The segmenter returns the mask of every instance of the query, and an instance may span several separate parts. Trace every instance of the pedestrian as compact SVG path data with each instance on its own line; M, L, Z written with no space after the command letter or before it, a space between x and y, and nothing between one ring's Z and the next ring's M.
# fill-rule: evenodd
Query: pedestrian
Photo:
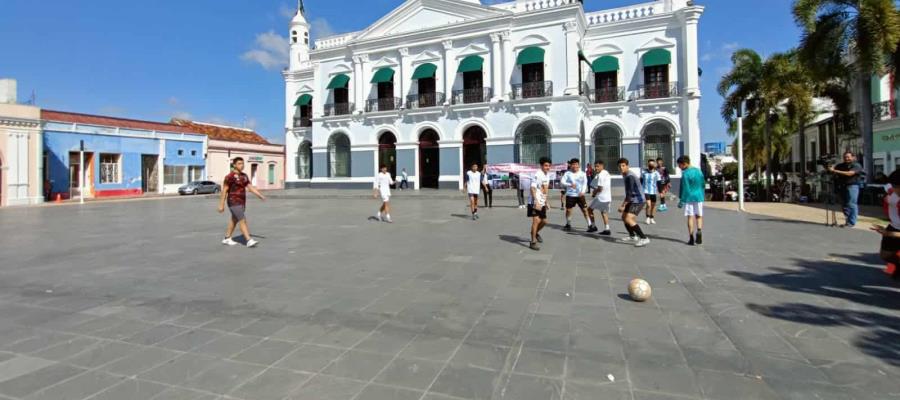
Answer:
M609 223L609 211L612 200L611 187L611 176L605 169L604 161L598 159L594 164L593 172L594 176L591 186L592 191L591 195L593 199L588 209L591 220L595 222L589 232L596 232L598 230L594 216L594 211L599 211L604 224L604 230L599 234L606 236L611 234Z
M668 194L671 188L671 178L668 169L665 165L664 159L660 157L656 159L657 167L657 171L659 172L661 179L658 185L659 202L658 211L663 212L669 211L666 203Z
M646 205L647 224L656 224L655 217L656 210L655 205L658 199L658 184L661 180L661 176L657 170L655 160L649 160L648 162L647 169L642 173L641 180L643 187L643 194L645 195Z
M390 214L391 210L390 208L391 186L395 184L395 182L386 165L380 165L380 171L376 177L373 188L373 197L377 199L381 197L382 203L374 219L389 223L393 222Z
M409 189L408 188L408 174L405 168L402 168L401 175L401 181L398 189L402 191L405 188Z
M530 177L526 174L518 173L516 175L518 179L518 196L519 208L523 209L527 208L525 194L526 190L530 192L531 185L531 181Z
M846 219L845 224L841 227L854 227L857 221L858 213L858 198L861 184L863 183L865 178L862 166L856 162L855 156L852 152L848 151L843 154L843 163L836 166L829 167L828 171L834 174L835 189L840 196L843 206L843 212Z
M464 181L464 189L467 193L470 210L472 216L472 220L476 220L479 218L478 213L478 199L482 183L482 175L479 171L479 167L477 163L473 163L469 171L466 172L466 178Z
M682 176L679 191L679 202L678 207L684 209L684 214L687 219L687 224L689 236L688 245L702 245L703 241L702 237L703 219L703 205L705 193L705 179L703 174L699 168L692 167L690 158L687 156L680 156L677 161L678 166L682 171Z
M530 180L529 203L527 207L527 216L532 219L530 245L530 249L537 251L541 250L538 243L543 243L543 239L540 235L540 231L546 226L548 217L548 204L550 179L548 175L551 167L551 159L544 157L539 160L540 168Z
M483 172L482 175L481 187L484 194L484 203L485 207L492 208L492 199L493 189L491 185L491 181L489 180L486 172Z
M565 173L560 181L562 187L566 189L565 213L566 219L566 224L563 229L566 231L571 231L572 214L572 210L577 204L587 222L588 230L590 233L593 226L593 223L587 211L587 205L585 197L589 183L586 174L580 168L580 159L574 158L569 161L569 170Z
M900 170L896 170L886 179L891 186L884 200L885 211L889 220L889 224L885 226L876 225L871 228L882 236L880 250L880 257L888 264L885 271L895 279L900 279L900 271L897 270L897 266L900 261Z
M229 210L231 215L226 231L224 240L222 242L224 245L233 246L237 244L232 237L235 227L238 226L244 237L246 246L249 248L257 245L258 241L252 239L249 229L245 214L246 208L246 192L249 191L258 197L260 200L265 201L266 197L259 192L251 183L250 178L243 172L244 166L244 160L240 157L236 157L231 164L231 172L225 177L219 203L218 212L223 213L227 204Z
M637 247L644 247L651 242L643 232L637 221L638 216L645 206L645 202L640 183L640 177L629 169L629 159L623 158L617 161L621 175L622 173L625 189L625 198L618 210L622 215L622 219L629 236L620 239L620 243L633 243Z

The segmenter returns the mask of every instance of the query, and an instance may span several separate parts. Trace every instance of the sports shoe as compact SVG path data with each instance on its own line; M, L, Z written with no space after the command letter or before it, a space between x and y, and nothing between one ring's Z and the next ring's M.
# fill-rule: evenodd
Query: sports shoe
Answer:
M246 247L250 248L255 247L258 243L259 242L253 239L247 240Z
M647 219L646 217L645 224L649 225L652 224L652 218L648 217Z
M572 228L570 224L566 224L563 229L564 231L568 231L567 232L572 230Z
M655 218L656 217L652 218L651 219L651 224L655 224L654 225L658 223L656 222Z
M530 242L529 248L536 251L539 251L540 249L539 245L535 242Z
M663 204L660 204L657 209L658 211L662 212L666 212L668 209L667 205Z
M604 230L604 231L599 233L599 235L608 236L612 235L610 230Z
M641 238L643 239L639 239L635 244L635 247L643 247L647 246L650 242L650 239L646 238Z
M392 219L389 217L387 217L383 219L383 222L388 223L393 223Z
M239 244L233 240L233 239L229 237L230 238L225 238L222 242L223 245L232 246Z
M543 239L540 234L536 235L537 242L539 243L543 243Z
M703 243L702 238L702 234L701 232L697 232L696 235L696 239L695 241L697 245L702 245Z
M587 230L588 233L598 232L598 228L597 227L592 225Z
M621 238L617 241L620 243L633 243L637 241L638 240L637 237L633 236L628 236L626 237Z
M688 241L686 245L693 246L695 245L695 240L693 236L690 236Z

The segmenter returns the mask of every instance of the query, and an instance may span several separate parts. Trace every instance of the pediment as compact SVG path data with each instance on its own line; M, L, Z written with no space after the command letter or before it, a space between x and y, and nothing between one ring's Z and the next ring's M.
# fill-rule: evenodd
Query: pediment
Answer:
M638 53L653 49L662 48L668 48L675 47L675 42L662 38L657 37L650 40L639 47L636 51Z
M515 49L519 49L527 47L538 46L538 47L543 46L549 45L550 41L545 37L541 35L536 34L532 34L527 36L522 39L516 44Z
M343 74L347 74L352 73L352 69L349 65L345 64L337 64L329 71L327 72L331 75Z
M477 55L489 53L490 51L487 46L477 43L473 43L460 50L457 54L457 58L463 58L472 55Z
M363 40L440 27L463 22L506 15L511 14L509 12L463 0L408 0L399 7L373 24L358 36L356 40Z
M440 61L441 57L438 53L431 51L425 51L415 56L412 60L412 64L414 65L431 62Z
M594 46L588 50L586 55L591 59L602 56L607 55L615 55L622 54L623 50L619 47L612 44L602 43Z
M300 94L311 93L315 92L315 89L308 85L309 84L304 84L303 86L299 88L296 92L296 94Z
M371 66L373 70L375 70L386 67L394 68L398 66L399 64L396 59L384 56L378 59Z

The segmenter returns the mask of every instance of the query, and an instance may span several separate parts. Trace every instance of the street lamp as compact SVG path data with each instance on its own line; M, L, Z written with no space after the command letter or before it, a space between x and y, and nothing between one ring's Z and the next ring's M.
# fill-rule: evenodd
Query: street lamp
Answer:
M85 148L84 144L84 140L80 140L80 148L79 157L80 161L79 166L80 169L79 174L79 190L80 204L84 204L84 191L85 169L85 161L84 152Z
M737 126L738 156L737 154L738 162L738 193L739 211L743 212L746 211L744 205L744 171L743 148L743 129L742 125L743 119L742 112L744 107L744 103L742 100L736 109L737 119Z

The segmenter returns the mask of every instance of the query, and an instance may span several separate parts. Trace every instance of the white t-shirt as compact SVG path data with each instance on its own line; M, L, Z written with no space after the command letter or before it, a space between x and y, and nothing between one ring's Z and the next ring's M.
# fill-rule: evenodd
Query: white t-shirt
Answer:
M891 226L895 229L900 230L900 196L896 193L891 190L889 195L886 198L887 205L886 207Z
M595 197L597 201L605 203L612 202L611 180L611 176L608 171L604 170L601 172L596 174L593 181L592 185L592 189L596 189L597 187L601 187L604 189Z
M482 182L482 176L481 172L474 172L470 170L466 172L467 180L467 190L468 194L476 194L476 195L480 193L480 186Z
M545 186L549 186L550 180L548 176L544 172L539 170L535 174L531 180L531 186L534 190L529 189L529 204L531 204L538 208L540 208L546 205L546 197L542 190Z
M390 196L390 185L395 184L390 173L378 173L375 182L374 188L380 191L380 193L383 197L386 196Z

